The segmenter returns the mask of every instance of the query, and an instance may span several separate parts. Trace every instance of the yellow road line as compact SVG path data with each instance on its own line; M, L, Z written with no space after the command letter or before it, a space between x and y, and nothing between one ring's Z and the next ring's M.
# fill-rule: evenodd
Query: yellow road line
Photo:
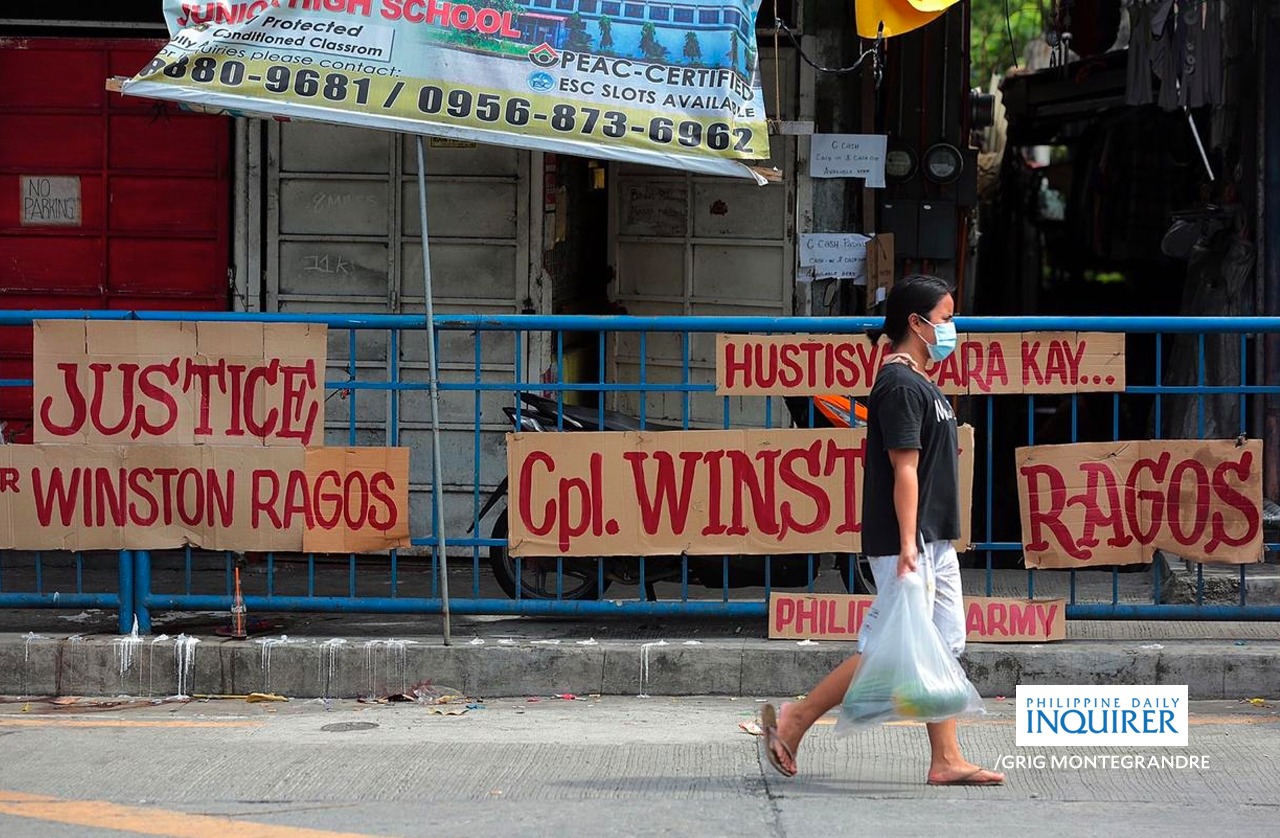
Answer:
M0 790L0 814L80 826L178 838L371 838L366 834L341 832L240 821L222 817L182 813L176 811L119 805L104 801L72 800Z
M0 726L61 727L76 727L81 728L96 727L141 728L208 728L253 727L261 726L262 722L250 721L171 720L145 720L62 718L40 718L0 717Z

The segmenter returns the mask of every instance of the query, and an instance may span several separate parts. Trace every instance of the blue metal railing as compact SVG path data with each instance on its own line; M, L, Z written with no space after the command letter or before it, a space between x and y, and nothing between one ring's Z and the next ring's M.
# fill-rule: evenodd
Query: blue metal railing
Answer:
M87 555L81 552L43 551L25 552L0 550L0 608L99 610L115 611L118 616L118 631L123 634L132 631L135 618L135 552L125 550L112 553ZM93 591L94 587L110 589Z
M586 401L602 421L613 400L630 399L640 424L661 423L682 428L768 426L789 415L770 398L736 399L748 417L734 425L735 398L715 396L713 359L695 357L694 342L712 340L715 333L856 333L881 325L878 318L825 318L442 315L436 318L437 342L449 337L453 350L441 355L452 371L440 385L442 397L453 400L451 451L469 450L446 477L451 572L468 578L451 582L450 611L460 614L635 615L762 615L782 561L779 557L752 557L765 565L757 584L740 596L729 586L740 560L723 556L709 571L703 559L693 572L688 557L634 558L618 573L620 559L522 559L508 563L515 581L541 575L544 599L517 582L510 597L495 584L491 553L501 559L507 541L500 522L504 501L482 517L485 500L506 476L495 439L510 422L489 404L496 396L519 417L522 393L541 394L556 401L559 429L570 401ZM986 595L1008 591L1008 574L1020 572L1017 509L1008 507L1008 481L999 461L1017 445L1045 441L1040 416L1065 410L1067 431L1052 442L1144 437L1132 428L1149 424L1157 438L1175 411L1169 399L1193 399L1197 436L1206 434L1207 400L1226 397L1236 405L1240 434L1248 430L1251 400L1280 397L1280 383L1267 383L1255 370L1251 341L1261 334L1280 334L1280 318L966 317L955 321L960 332L1120 332L1152 358L1150 381L1137 381L1133 362L1124 393L1056 396L1014 395L960 397L963 412L978 429L981 482L975 484L975 546L968 555ZM0 326L23 326L35 319L88 319L219 322L316 323L346 334L347 358L329 360L344 376L325 382L328 393L348 400L342 422L327 429L349 444L406 444L409 427L425 419L407 412L403 398L429 389L424 370L405 361L405 333L427 331L422 316L155 312L0 312ZM437 613L442 609L433 507L441 496L432 491L413 521L413 550L382 556L253 555L243 558L245 601L249 611ZM235 556L188 550L120 552L115 583L108 592L86 593L83 576L103 577L102 561L72 554L77 583L69 592L49 593L40 571L48 559L36 554L32 573L16 575L9 570L31 554L0 555L0 607L118 609L122 632L136 619L145 631L154 610L229 610ZM1136 594L1138 575L1111 570L1025 570L1025 594L1031 597L1058 583L1071 619L1280 619L1280 606L1247 602L1248 567L1238 567L1236 602L1207 604L1204 565L1194 565L1193 603L1169 604L1163 562L1139 575L1149 580L1144 594ZM1209 381L1206 365L1208 337L1219 343L1238 341L1239 381ZM857 562L843 562L839 577L824 569L830 557L808 556L803 589L855 585ZM1164 384L1169 343L1194 339L1195 384ZM372 332L386 335L387 363L374 369L357 361L358 336ZM609 365L625 355L628 340L635 374L625 381L608 374ZM569 356L594 360L594 372L569 375ZM360 412L374 397L387 403L382 419L368 419ZM653 350L660 336L678 342L678 354ZM30 387L29 379L5 379L0 387ZM1126 410L1136 406L1149 421L1126 420ZM425 462L431 453L426 445L414 449L413 460ZM415 485L415 498L425 502L429 486ZM1097 583L1109 574L1109 592Z

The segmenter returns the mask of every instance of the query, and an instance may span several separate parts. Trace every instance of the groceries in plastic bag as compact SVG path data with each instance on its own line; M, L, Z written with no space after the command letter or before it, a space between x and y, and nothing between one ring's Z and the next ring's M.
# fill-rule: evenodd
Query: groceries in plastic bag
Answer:
M845 695L841 710L841 727L849 730L896 720L939 722L967 713L984 713L982 700L934 626L926 600L923 580L917 572L896 577L880 589L874 608L880 610L872 637L868 638L860 667Z

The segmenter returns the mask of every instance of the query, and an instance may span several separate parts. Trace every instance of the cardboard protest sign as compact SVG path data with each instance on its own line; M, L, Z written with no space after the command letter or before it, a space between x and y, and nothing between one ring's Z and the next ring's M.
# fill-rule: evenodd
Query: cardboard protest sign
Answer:
M305 446L323 444L323 412L326 329L323 325L298 324L84 321L36 321L34 327L35 442L64 443Z
M962 334L956 352L942 363L930 365L925 371L946 395L987 395L1033 393L1122 392L1125 387L1125 347L1123 334L1079 332L1009 334ZM717 339L717 395L808 395L836 393L858 396L868 394L889 347L886 340L874 345L863 335L796 335L766 336L718 334Z
M576 434L509 434L507 438L510 499L508 514L510 552L517 556L564 555L573 556L859 552L861 544L861 498L866 432L859 429L591 433L588 445ZM969 545L973 467L973 428L960 428L962 545Z
M1019 357L1024 393L1121 392L1125 389L1125 337L1123 333L1046 332L1042 333L1027 333L1021 336Z
M766 336L718 334L717 339L716 364L716 395L811 395L833 393L861 395L869 392L884 355L884 344L872 344L865 335L784 335Z
M769 639L856 640L864 618L876 597L867 595L788 593L772 592L769 604ZM1061 599L1029 600L1010 598L964 597L968 642L1051 642L1065 639L1065 601Z
M866 310L870 313L877 305L884 302L893 285L895 262L894 233L878 233L871 238L867 246L867 271Z
M1256 441L1149 440L1145 441L1021 447L1016 452L1024 556L1028 567L1059 568L1151 562L1156 548L1198 562L1236 564L1262 562L1262 442Z
M307 450L305 464L306 483L314 497L303 538L303 550L307 552L334 553L362 553L409 545L409 448L349 448L333 447ZM297 490L282 480L282 493Z
M299 447L235 448L226 446L110 445L33 445L0 446L0 549L163 549L192 545L210 549L324 552L376 551L409 545L408 449L304 449Z

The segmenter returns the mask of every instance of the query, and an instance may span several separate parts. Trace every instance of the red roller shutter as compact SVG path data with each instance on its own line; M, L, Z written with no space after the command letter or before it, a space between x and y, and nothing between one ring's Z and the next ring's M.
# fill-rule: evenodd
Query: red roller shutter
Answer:
M108 76L133 74L153 57L162 42L94 39L0 39L0 232L0 307L11 309L119 309L226 310L228 303L230 164L229 122L224 118L185 113L173 106L106 92L104 85ZM30 329L0 329L0 379L30 378ZM8 422L10 438L28 440L32 397L28 388L0 387L0 421ZM78 190L79 218L67 213Z

